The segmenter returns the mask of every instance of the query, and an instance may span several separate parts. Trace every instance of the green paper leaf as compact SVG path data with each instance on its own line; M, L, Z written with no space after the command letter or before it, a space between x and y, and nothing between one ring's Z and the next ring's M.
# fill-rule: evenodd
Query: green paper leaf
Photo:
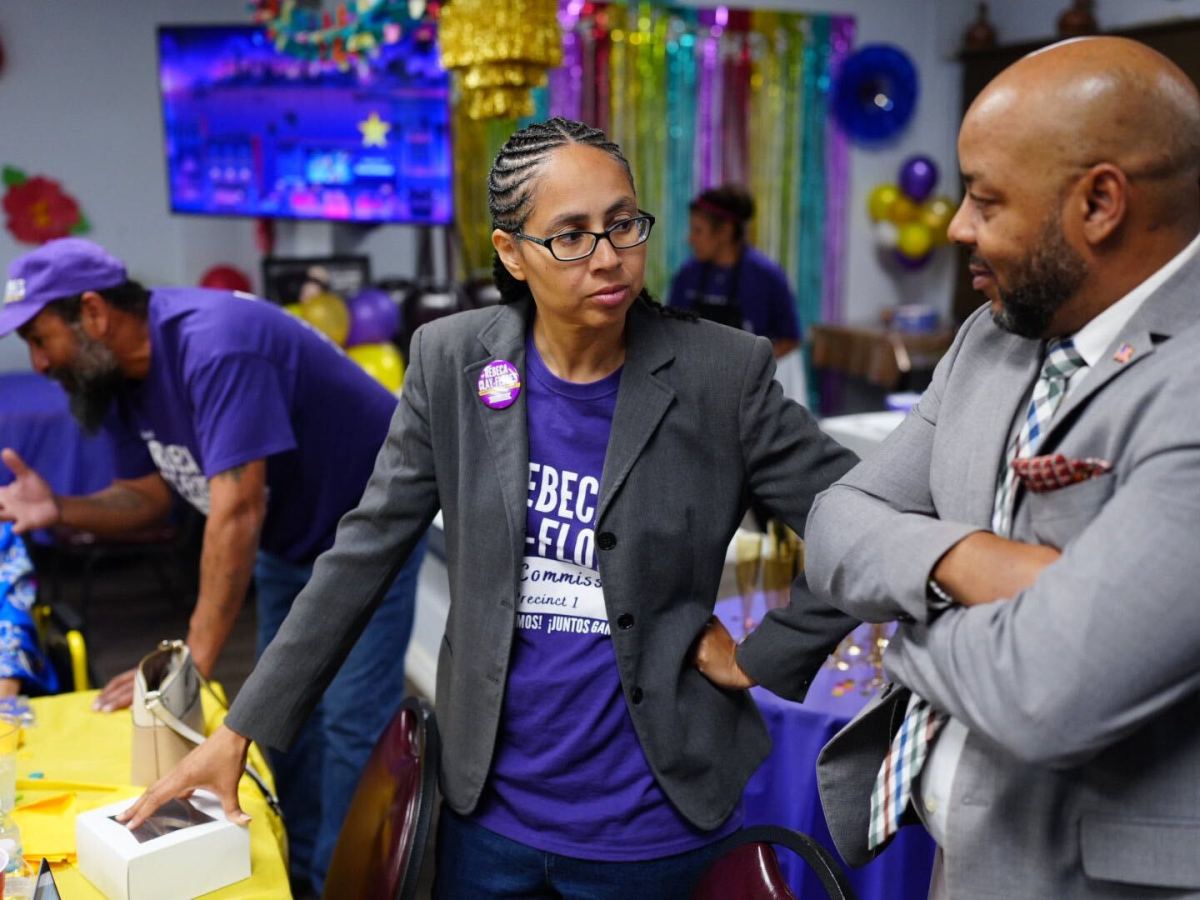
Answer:
M92 229L89 221L85 216L81 214L77 222L71 227L70 232L75 235L88 233Z
M11 166L3 166L2 176L0 175L5 186L10 188L18 186L24 183L27 179L26 174L21 170Z

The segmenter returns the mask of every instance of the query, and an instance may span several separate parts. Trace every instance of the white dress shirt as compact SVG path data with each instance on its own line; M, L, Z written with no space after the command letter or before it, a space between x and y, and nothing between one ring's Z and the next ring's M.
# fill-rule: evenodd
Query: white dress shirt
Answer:
M1063 402L1085 382L1093 367L1108 353L1119 349L1112 346L1125 326L1146 300L1177 271L1200 252L1200 235L1167 263L1126 295L1091 320L1073 336L1074 346L1089 368L1069 380ZM954 777L968 733L967 726L951 717L936 738L918 779L915 795L921 817L930 833L939 846L944 846ZM1023 403L1019 408L1010 438L1023 421L1027 403Z

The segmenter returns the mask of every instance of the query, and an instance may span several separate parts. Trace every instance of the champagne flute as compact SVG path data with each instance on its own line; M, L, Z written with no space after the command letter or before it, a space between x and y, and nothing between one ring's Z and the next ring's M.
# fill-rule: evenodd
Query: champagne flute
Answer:
M742 606L742 615L743 636L753 630L756 624L752 614L755 592L759 577L762 553L762 535L756 532L738 531L735 540L735 550L736 554L735 575Z

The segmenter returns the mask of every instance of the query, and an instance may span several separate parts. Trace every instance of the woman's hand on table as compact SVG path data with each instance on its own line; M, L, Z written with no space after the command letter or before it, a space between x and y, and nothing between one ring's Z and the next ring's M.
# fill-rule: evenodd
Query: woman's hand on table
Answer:
M737 644L728 630L718 618L714 616L709 619L696 643L693 653L693 662L702 674L719 687L729 690L742 690L755 686L757 682L742 669L736 659Z
M215 794L221 803L227 819L235 824L247 825L251 818L241 810L238 799L237 787L244 768L250 741L222 724L200 745L186 756L175 769L149 787L145 793L129 808L117 816L117 820L133 831L164 804L173 799L189 797L196 789L203 788Z

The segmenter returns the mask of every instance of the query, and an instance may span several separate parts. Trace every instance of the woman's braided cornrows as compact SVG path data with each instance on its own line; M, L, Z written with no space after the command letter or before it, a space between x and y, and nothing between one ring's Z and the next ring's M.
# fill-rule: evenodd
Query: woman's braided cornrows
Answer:
M570 144L592 146L606 153L621 165L634 188L634 178L629 164L617 144L609 140L603 131L577 121L554 117L544 122L532 124L514 133L500 149L488 177L488 202L493 228L511 233L519 231L527 220L535 173L552 151ZM531 297L528 285L512 276L502 262L498 254L493 255L493 277L504 304ZM644 288L638 298L657 308L662 309Z

